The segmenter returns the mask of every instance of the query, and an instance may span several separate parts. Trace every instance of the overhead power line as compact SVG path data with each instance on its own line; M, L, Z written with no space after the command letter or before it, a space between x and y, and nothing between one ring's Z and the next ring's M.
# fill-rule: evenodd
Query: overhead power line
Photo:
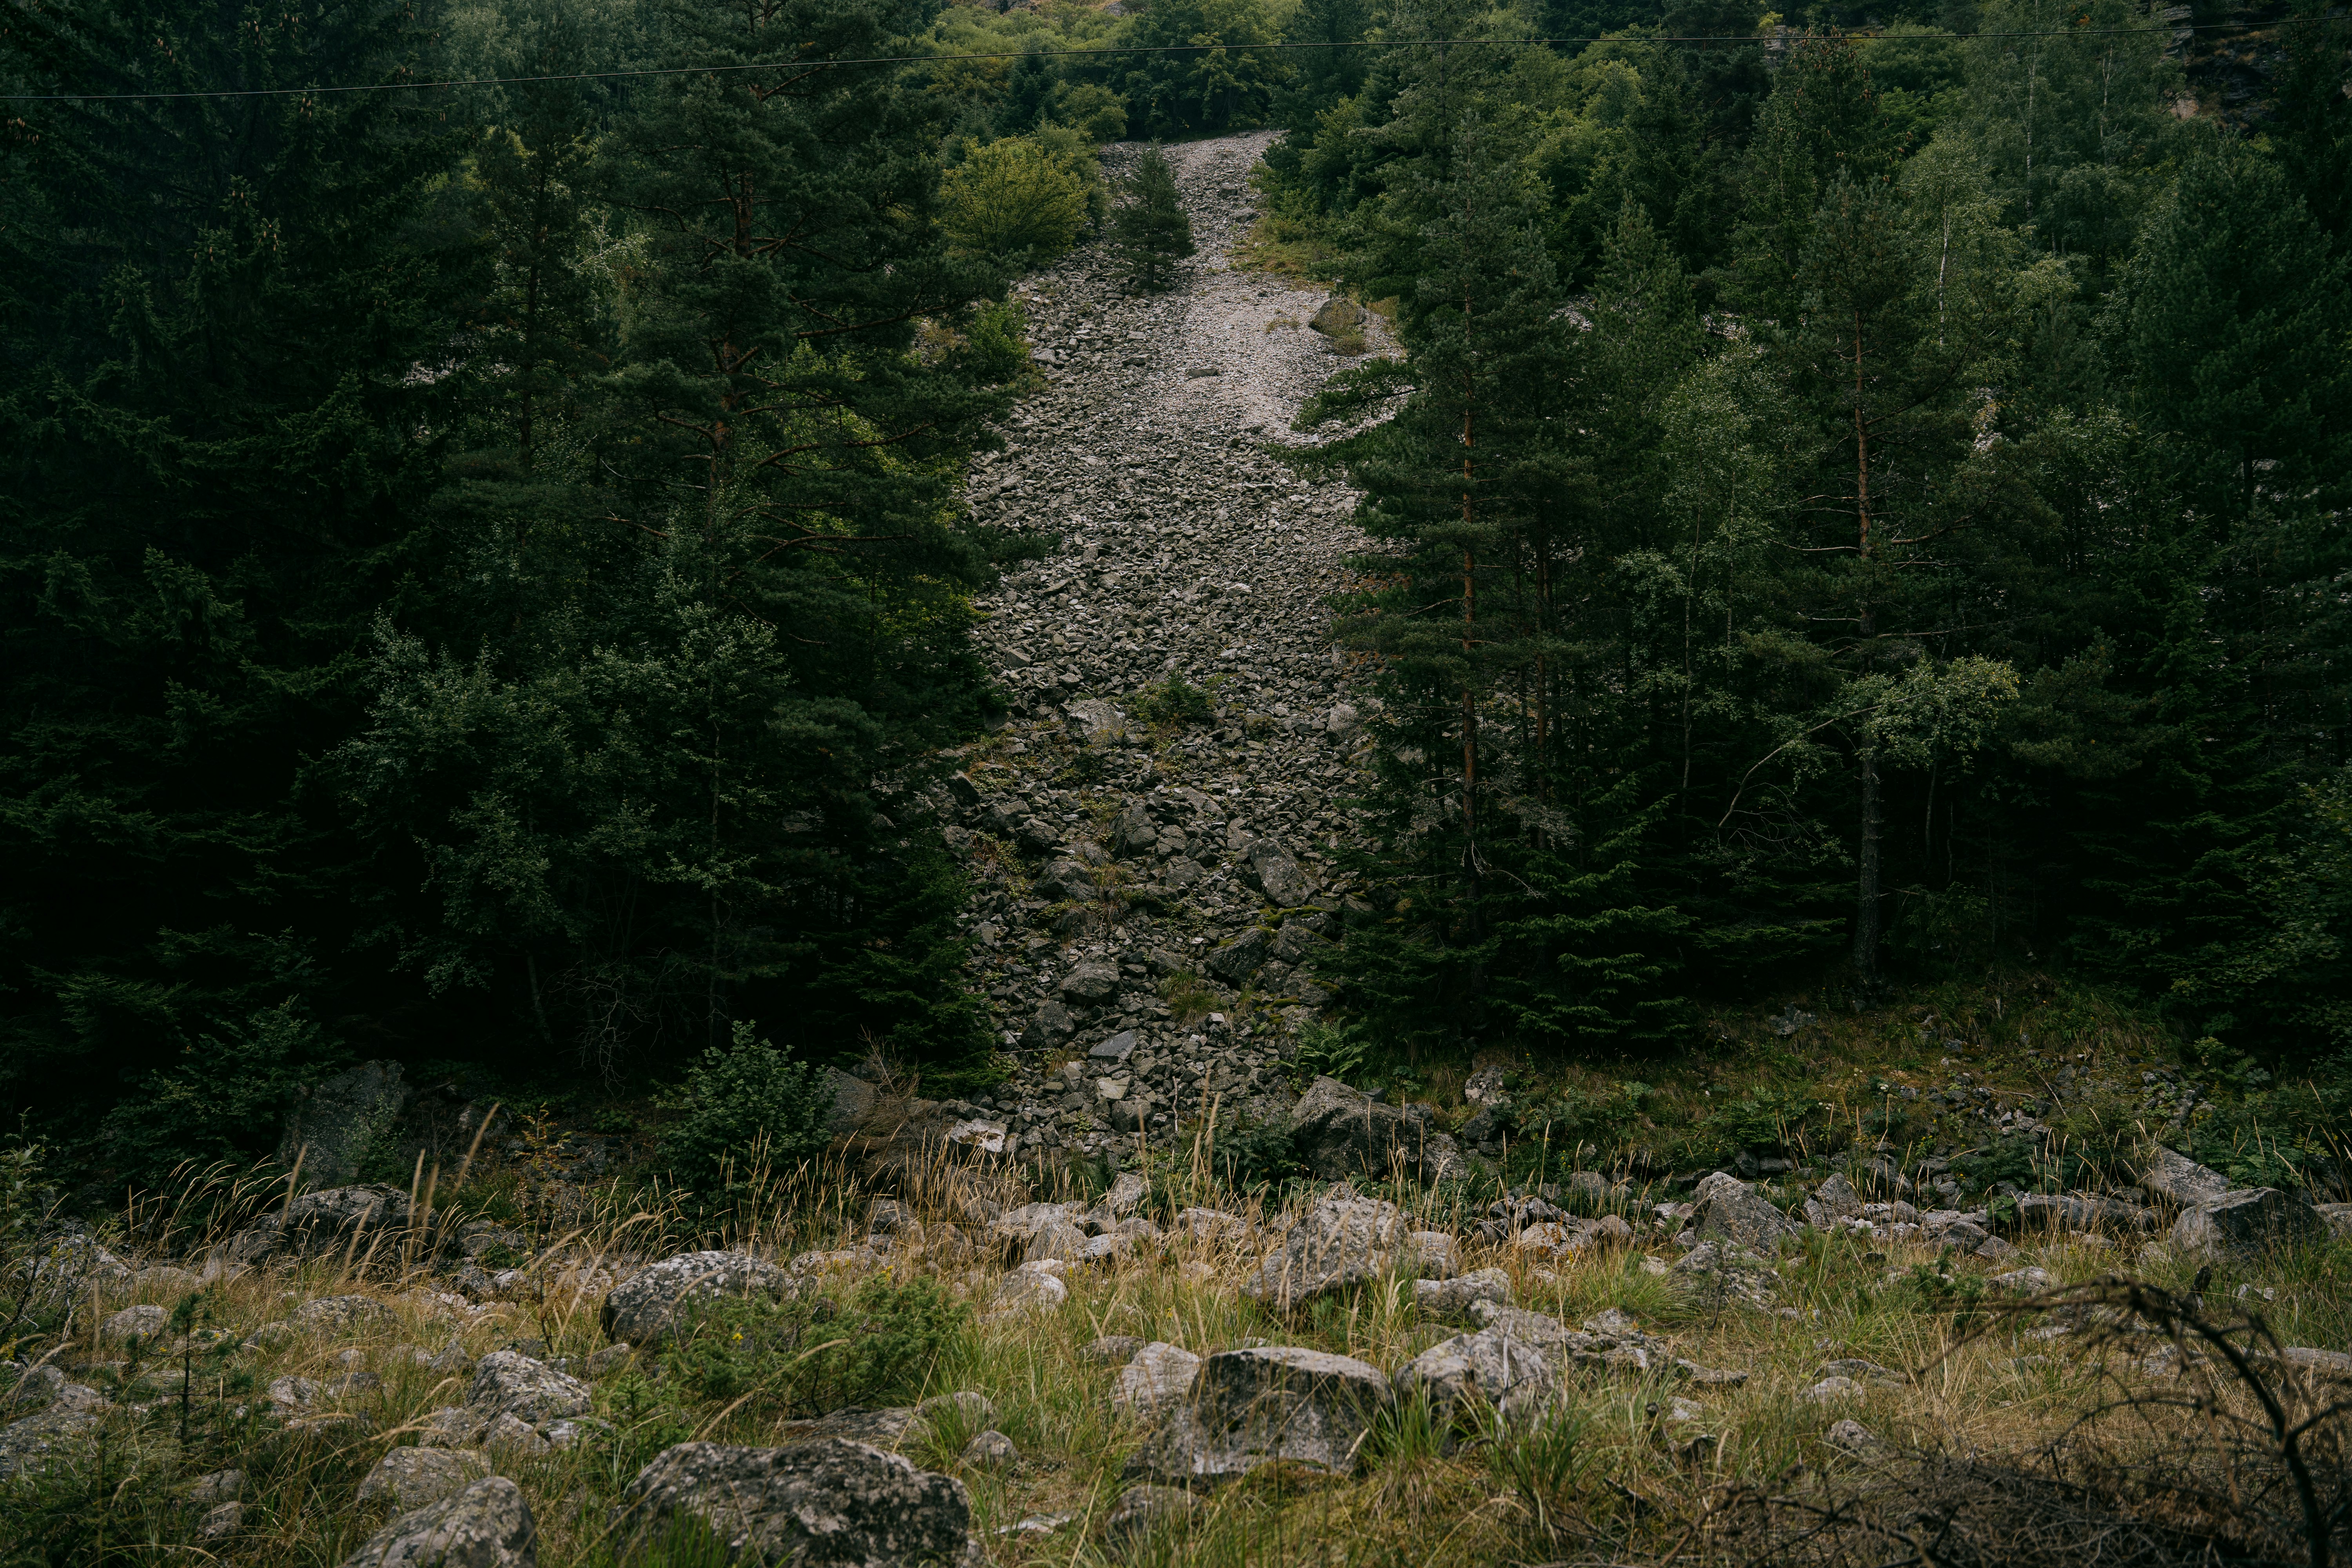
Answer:
M1240 45L1108 46L1094 47L916 54L836 59L807 58L762 62L642 68L499 78L476 78L307 87L110 93L0 94L4 102L113 102L298 97L615 80L757 71L1017 59L1032 57L1055 58L1224 52L1369 48L1517 47L1609 42L1685 44L1769 44L1801 36L1787 34L1543 37L1290 41ZM1857 42L1927 39L1956 40L2102 37L2236 30L2325 23L2335 18L2316 16L2257 24L2244 22L1967 32L1926 30L1896 34L1842 31L1835 36Z

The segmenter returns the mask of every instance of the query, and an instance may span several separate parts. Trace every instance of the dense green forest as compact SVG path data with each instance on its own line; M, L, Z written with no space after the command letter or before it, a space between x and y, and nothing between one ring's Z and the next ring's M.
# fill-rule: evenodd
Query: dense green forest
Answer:
M10 5L0 151L0 1094L90 1163L136 1174L180 1155L261 1152L294 1086L355 1057L640 1073L725 1037L740 1017L819 1058L884 1046L949 1080L986 1069L983 1017L958 982L960 875L912 797L923 757L1003 711L963 635L995 561L1025 543L962 524L961 472L1026 372L1012 278L1107 220L1096 142L1280 128L1260 178L1266 259L1328 277L1392 313L1406 354L1345 370L1287 438L1301 466L1347 471L1383 541L1340 630L1381 664L1390 722L1360 871L1381 894L1342 959L1358 1026L1407 1043L1507 1036L1550 1051L1675 1041L1691 999L1832 973L1859 998L1890 974L2030 959L2161 999L2184 1040L2298 1069L2352 1058L2351 546L2344 523L2352 399L2352 127L2344 24L2309 7L2282 25L2260 102L2198 107L2156 10L2019 0L1848 16L1690 4L1168 0L997 9L920 0L309 0L270 15L213 2Z

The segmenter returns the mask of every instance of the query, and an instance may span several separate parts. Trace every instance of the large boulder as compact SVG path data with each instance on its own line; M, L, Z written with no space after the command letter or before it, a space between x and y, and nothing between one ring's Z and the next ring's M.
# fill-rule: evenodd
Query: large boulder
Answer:
M1274 934L1264 927L1253 926L1208 956L1205 966L1213 976L1236 985L1241 984L1265 963L1270 954Z
M2169 1239L2176 1249L2189 1255L2252 1260L2306 1244L2327 1240L2329 1229L2308 1201L2271 1187L2230 1191L2183 1210L2173 1226Z
M1139 1348L1121 1369L1113 1387L1112 1405L1139 1415L1151 1416L1189 1394L1202 1358L1171 1343L1154 1342Z
M2172 1150L2158 1146L2142 1172L2141 1185L2148 1192L2177 1208L2187 1208L2217 1200L2229 1191L2229 1178Z
M467 1403L486 1423L508 1415L535 1428L555 1419L586 1414L592 1404L588 1385L542 1363L514 1351L499 1351L485 1356L478 1364Z
M1365 308L1343 293L1335 292L1322 304L1309 320L1309 329L1327 335L1340 336L1360 331L1368 318Z
M1380 1279L1391 1272L1395 1249L1406 1237L1405 1221L1394 1204L1357 1195L1351 1188L1343 1184L1334 1185L1294 1225L1240 1288L1243 1297L1287 1312L1314 1298Z
M383 1262L396 1260L403 1237L413 1219L408 1194L389 1185L369 1184L307 1191L232 1237L226 1247L231 1261L248 1264L285 1254L306 1257L334 1253Z
M62 1384L46 1408L0 1427L0 1480L40 1473L58 1458L80 1453L91 1446L111 1404L94 1390L81 1384Z
M395 1518L344 1562L343 1568L536 1568L536 1532L530 1510L516 1482L503 1477L487 1477L442 1500Z
M362 1506L382 1500L402 1513L417 1510L452 1496L488 1473L488 1458L478 1450L415 1446L390 1449L362 1482L355 1500Z
M1427 1350L1396 1373L1392 1384L1400 1400L1423 1396L1442 1420L1466 1415L1482 1405L1508 1419L1523 1419L1554 1405L1561 1389L1560 1366L1538 1346L1515 1336L1508 1327L1498 1325L1448 1339Z
M1398 1168L1424 1181L1467 1173L1468 1167L1452 1137L1397 1108L1373 1101L1368 1095L1330 1078L1318 1076L1293 1108L1289 1125L1299 1156L1318 1178L1334 1182L1366 1176L1384 1181Z
M1778 1310L1780 1279L1770 1262L1733 1246L1704 1240L1671 1267L1670 1275L1707 1306L1734 1301L1762 1310Z
M390 1152L408 1096L397 1061L369 1061L329 1079L305 1092L289 1111L278 1156L282 1166L299 1167L299 1182L310 1188L343 1186L352 1182L370 1157Z
M1765 1253L1777 1252L1783 1239L1798 1228L1754 1188L1726 1173L1716 1172L1700 1182L1695 1194L1691 1227L1701 1240L1716 1241Z
M1352 1358L1297 1347L1258 1347L1218 1352L1202 1362L1189 1398L1173 1405L1160 1428L1127 1463L1128 1479L1179 1485L1221 1480L1278 1459L1336 1474L1350 1473L1360 1460L1366 1436L1393 1398L1389 1383L1376 1368Z
M691 1302L725 1297L784 1296L793 1287L785 1269L740 1252L707 1251L677 1256L659 1261L625 1280L607 1296L599 1317L606 1338L643 1348L656 1344L683 1326Z
M627 1488L615 1519L641 1543L658 1537L671 1520L682 1514L701 1521L722 1544L730 1561L811 1568L895 1568L904 1564L962 1562L970 1543L970 1501L962 1484L862 1443L838 1438L793 1447L767 1448L694 1442L669 1447L649 1463Z
M1269 902L1280 909L1303 905L1314 891L1314 882L1295 859L1272 840L1259 839L1251 846L1244 867L1244 879L1263 893Z
M1804 1202L1803 1208L1808 1223L1818 1228L1826 1229L1840 1223L1861 1218L1864 1201L1843 1174L1832 1173Z

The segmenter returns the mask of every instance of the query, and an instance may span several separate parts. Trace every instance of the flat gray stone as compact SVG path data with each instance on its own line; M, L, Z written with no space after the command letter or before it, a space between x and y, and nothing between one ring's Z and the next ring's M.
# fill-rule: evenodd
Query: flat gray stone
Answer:
M2328 1238L2328 1228L2308 1202L2273 1187L2228 1191L2216 1199L2185 1208L2175 1222L2168 1238L2175 1249L2189 1256L2217 1257L2251 1261Z
M529 1505L515 1482L503 1477L488 1477L442 1500L395 1518L344 1562L343 1568L536 1568L536 1531Z
M467 1395L467 1405L487 1421L509 1415L534 1428L558 1418L585 1415L592 1405L589 1385L538 1361L516 1352L501 1351L486 1355L478 1364Z
M1177 1486L1238 1476L1269 1461L1283 1460L1340 1475L1357 1468L1372 1426L1393 1400L1389 1382L1377 1369L1352 1358L1297 1347L1265 1347L1221 1352L1202 1363L1192 1398L1171 1405L1160 1428L1127 1463L1128 1478Z
M641 1348L657 1344L687 1322L692 1303L730 1296L744 1297L759 1294L782 1298L792 1287L785 1269L740 1252L706 1251L672 1257L652 1265L615 1288L607 1297L601 1310L601 1324L608 1339L626 1342Z
M626 1489L615 1518L636 1543L657 1538L668 1521L682 1514L699 1521L719 1540L731 1562L753 1562L773 1568L895 1568L919 1563L963 1562L970 1540L970 1502L961 1482L919 1469L905 1458L852 1440L831 1439L802 1446L765 1448L697 1442L675 1446L654 1458Z
M487 1456L478 1450L419 1447L393 1448L381 1458L360 1485L356 1500L362 1505L382 1500L389 1502L395 1511L408 1512L451 1497L489 1472Z

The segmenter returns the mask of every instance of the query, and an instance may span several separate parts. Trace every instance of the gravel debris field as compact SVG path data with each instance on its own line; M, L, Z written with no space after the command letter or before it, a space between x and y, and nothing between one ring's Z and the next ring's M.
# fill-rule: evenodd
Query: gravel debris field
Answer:
M1307 482L1261 448L1284 439L1301 403L1346 361L1309 321L1328 300L1323 289L1229 266L1255 216L1247 177L1274 136L1261 132L1168 148L1200 247L1177 289L1160 296L1129 295L1114 279L1107 247L1089 244L1020 286L1035 361L1051 384L1007 416L1007 448L975 462L967 498L975 522L1059 534L1062 548L1013 572L981 601L977 645L1017 707L1005 732L963 751L944 811L950 841L973 872L971 987L985 994L1017 1073L993 1092L942 1108L1001 1130L1010 1154L1099 1151L1220 1103L1262 1118L1285 1114L1288 1092L1276 1066L1284 1036L1326 998L1301 963L1338 931L1346 888L1330 859L1359 780L1369 698L1351 692L1349 662L1331 645L1327 599L1370 542L1352 521L1357 494L1339 481ZM1155 747L1137 704L1145 689L1175 676L1214 693L1215 713ZM1360 323L1370 353L1387 349L1384 322ZM1165 978L1183 973L1202 983L1163 998ZM1111 170L1139 149L1106 148Z

